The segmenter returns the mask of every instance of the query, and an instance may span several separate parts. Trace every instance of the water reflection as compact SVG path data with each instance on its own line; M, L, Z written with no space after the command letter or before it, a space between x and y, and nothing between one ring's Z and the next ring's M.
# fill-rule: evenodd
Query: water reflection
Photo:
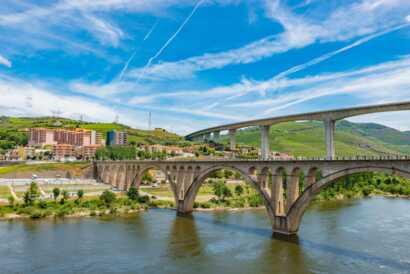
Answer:
M201 255L203 248L201 241L198 235L195 218L191 215L178 215L172 222L168 239L168 255L172 258L194 257Z
M0 222L0 273L87 273L91 274L112 273L176 273L180 274L225 273L245 274L285 273L410 273L410 203L406 200L369 199L344 207L342 203L337 206L328 206L322 205L320 209L311 208L304 217L299 236L292 237L272 235L269 222L264 211L226 212L197 212L190 216L176 216L175 211L167 210L152 210L127 217L90 218L53 220Z

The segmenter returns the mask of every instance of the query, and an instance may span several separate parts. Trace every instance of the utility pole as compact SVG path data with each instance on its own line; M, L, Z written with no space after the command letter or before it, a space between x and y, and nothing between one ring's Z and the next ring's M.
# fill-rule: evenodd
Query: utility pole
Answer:
M151 130L151 125L152 121L151 118L152 120L151 113L152 112L149 112L148 123L148 130Z

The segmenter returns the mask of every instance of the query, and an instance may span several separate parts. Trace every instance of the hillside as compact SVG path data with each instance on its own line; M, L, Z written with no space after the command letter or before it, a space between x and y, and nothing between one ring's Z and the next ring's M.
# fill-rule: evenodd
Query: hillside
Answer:
M94 123L62 118L41 117L35 118L17 117L4 117L0 117L0 141L6 139L4 135L16 135L24 139L24 135L23 131L29 128L37 127L54 128L82 128L94 130L103 134L105 139L106 132L112 129L126 131L128 134L130 142L149 144L160 143L176 143L182 140L182 137L164 130L141 130L132 128L123 124L109 123ZM19 141L15 142L19 144Z
M369 155L373 156L391 154L410 154L410 135L405 132L401 132L397 130L377 124L364 124L352 123L344 120L337 123L336 127L335 140L336 153L340 156ZM324 127L321 122L312 121L310 122L294 122L284 123L272 126L270 132L270 146L273 151L284 152L296 156L316 156L325 155ZM258 146L260 142L260 134L258 129L254 128L248 128L237 132L237 143ZM223 142L227 143L227 138L224 136Z

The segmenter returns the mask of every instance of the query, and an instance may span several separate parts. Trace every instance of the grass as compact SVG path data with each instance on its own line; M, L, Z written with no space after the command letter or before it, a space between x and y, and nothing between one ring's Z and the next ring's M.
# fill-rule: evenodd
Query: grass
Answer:
M175 144L182 141L182 138L176 134L161 130L143 130L135 129L125 125L117 123L100 123L86 122L70 119L63 118L43 117L32 118L26 117L4 117L0 117L0 128L5 129L9 129L19 131L35 127L54 128L65 128L69 129L77 127L87 129L94 130L102 134L104 139L107 132L113 129L127 132L129 136L129 141L134 141L138 143L150 144L157 143L171 143ZM57 127L53 125L57 121L61 122L62 126Z
M404 133L392 130L383 130L393 136L381 138L381 134L377 135L374 129L367 135L366 130L358 124L350 123L346 121L341 121L337 126L335 134L335 146L337 155L342 156L349 156L362 155L375 156L383 154L397 154L410 152L410 145L403 145L401 140L400 145L396 144L387 143L387 141L391 141L396 135L402 139ZM325 155L325 150L324 129L321 122L291 122L278 124L271 127L270 132L270 147L272 151L284 152L296 156L302 156L309 157ZM237 143L256 146L260 146L260 133L258 129L252 128L251 129L241 130L237 132ZM222 139L224 143L228 142L227 137ZM369 136L370 133L376 137ZM410 135L407 139L410 140Z
M7 199L11 194L8 186L0 186L0 198L4 198Z
M48 171L69 171L74 176L82 174L83 169L87 168L91 164L84 162L76 162L74 163L58 163L36 164L31 164L29 165L25 164L9 165L11 166L0 167L0 175L25 172L32 172L32 173Z

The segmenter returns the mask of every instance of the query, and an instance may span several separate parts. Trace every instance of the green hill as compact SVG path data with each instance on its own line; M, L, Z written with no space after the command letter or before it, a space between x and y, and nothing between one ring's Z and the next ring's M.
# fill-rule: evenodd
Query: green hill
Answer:
M335 141L336 152L338 156L370 155L368 156L399 154L410 154L410 136L408 133L399 131L388 127L377 124L366 124L352 123L345 120L338 122L336 126ZM272 126L270 130L270 146L273 151L284 152L296 156L321 156L325 155L325 151L324 128L322 122L311 121L307 122L292 122L284 123ZM250 128L237 131L237 143L256 146L260 145L260 134L258 128ZM224 137L223 142L227 143L227 138Z
M177 134L171 133L161 129L151 130L141 130L132 128L123 124L111 123L95 123L63 118L41 117L36 118L18 117L0 117L0 141L5 140L11 135L15 134L23 138L27 129L35 127L54 128L64 128L68 129L75 128L81 128L94 130L103 134L105 140L106 133L112 129L114 129L127 132L129 141L139 143L150 144L159 143L163 144L168 143L174 144L184 140L179 136ZM16 143L20 143L17 140Z

